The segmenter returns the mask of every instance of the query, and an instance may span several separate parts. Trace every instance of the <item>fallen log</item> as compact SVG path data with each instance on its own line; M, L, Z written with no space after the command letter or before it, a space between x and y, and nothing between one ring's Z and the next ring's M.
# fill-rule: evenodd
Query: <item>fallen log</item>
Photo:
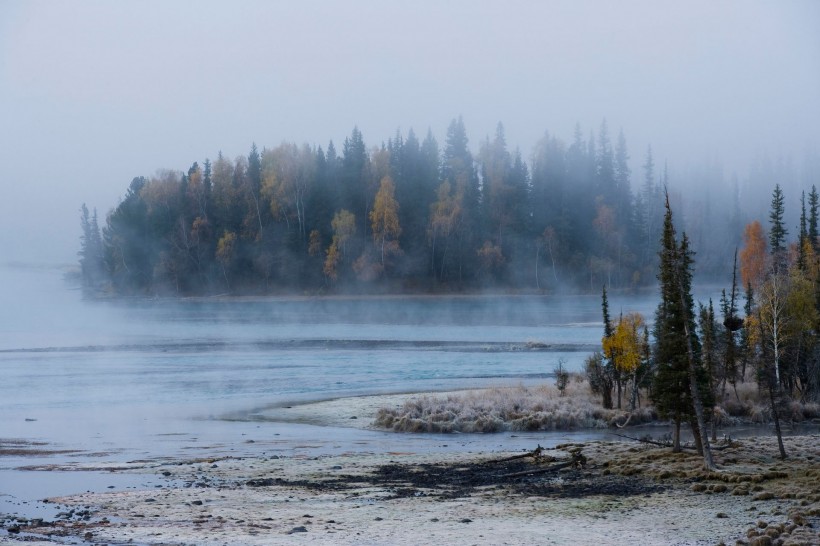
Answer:
M616 433L608 433L616 436L639 442L662 447L671 448L674 446L670 443L655 441L648 438L638 438ZM728 444L720 446L713 446L710 448L714 451L720 451L733 446L731 439ZM681 449L696 451L696 446L681 445Z
M529 476L543 474L553 472L570 467L583 467L586 463L586 457L579 452L573 454L572 458L568 461L556 464L543 468L538 468L500 475L499 478L512 478Z
M610 433L611 434L623 438L644 443L661 447L666 447L670 448L673 447L671 443L655 441L648 438L638 438L622 434L616 433ZM695 449L694 447L686 446L681 445L681 449Z
M566 468L571 466L575 463L571 462L562 463L545 468L535 469L506 474L501 475L500 478L511 478L528 476L542 474L552 472Z
M546 449L539 445L535 449L529 452L499 459L488 461L484 464L494 464L507 462L521 459L525 458L530 457L537 459L541 457L542 452Z

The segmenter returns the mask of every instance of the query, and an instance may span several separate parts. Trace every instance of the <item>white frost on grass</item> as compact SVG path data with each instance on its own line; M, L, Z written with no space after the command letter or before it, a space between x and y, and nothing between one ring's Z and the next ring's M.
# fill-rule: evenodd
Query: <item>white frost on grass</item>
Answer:
M450 393L418 395L407 400L399 407L378 409L374 422L375 426L403 432L434 432L438 433L459 432L480 432L554 430L564 430L584 428L607 428L618 422L625 422L627 412L620 410L607 410L602 408L597 397L591 394L585 381L571 381L563 395L552 385L508 387ZM648 421L656 417L650 410L636 410L632 423Z

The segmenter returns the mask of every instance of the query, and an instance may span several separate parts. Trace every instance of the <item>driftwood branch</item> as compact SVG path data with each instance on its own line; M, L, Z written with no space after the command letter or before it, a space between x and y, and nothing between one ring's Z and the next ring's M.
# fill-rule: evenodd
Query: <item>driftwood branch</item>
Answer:
M485 464L494 464L512 461L525 458L530 457L537 459L541 457L543 452L546 449L539 445L535 449L529 452L499 459L489 461Z
M662 447L673 447L671 443L657 441L646 438L639 438L617 433L610 433L611 434L623 438L639 442L657 446ZM693 447L689 446L680 446L684 449L694 449Z
M672 448L674 446L670 443L656 441L646 438L638 438L617 433L610 433L611 434L623 438L639 442L662 447ZM733 446L731 439L728 444L719 447L713 446L710 448L714 451L720 451ZM693 446L682 445L680 448L695 451L697 448Z
M587 458L578 451L572 454L572 458L568 461L556 464L546 467L538 468L501 475L500 478L512 478L536 475L548 473L571 467L585 466Z
M506 474L499 476L502 478L511 478L535 475L547 473L559 470L573 465L574 464L571 460L567 462L554 465L549 467L536 469Z
M620 425L616 423L618 422L615 423L618 428L623 428L627 426L631 420L633 414L634 413L630 412L626 421L622 424Z

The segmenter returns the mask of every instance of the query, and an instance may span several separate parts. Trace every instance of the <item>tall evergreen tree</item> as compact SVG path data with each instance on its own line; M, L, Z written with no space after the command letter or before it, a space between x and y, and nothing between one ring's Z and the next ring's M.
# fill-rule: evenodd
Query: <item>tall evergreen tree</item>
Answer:
M816 253L819 249L820 241L818 241L818 220L818 208L820 205L820 197L814 184L812 185L812 189L809 195L809 206L808 229L808 236L812 245Z
M253 204L255 216L258 226L259 231L256 235L257 238L261 239L263 235L262 214L262 210L263 206L261 202L262 172L260 155L255 143L253 143L248 159L246 174L247 191Z
M775 267L781 270L785 267L786 238L788 231L785 225L784 216L784 196L779 184L776 184L772 197L770 213L769 212L770 228L769 239L771 256L773 256Z
M618 214L619 220L625 224L629 222L632 216L630 208L632 196L631 187L631 170L629 166L629 156L627 148L626 139L622 130L620 129L615 151L614 164L615 202L614 204Z
M83 202L81 209L81 248L78 254L80 258L81 276L84 288L95 289L99 287L103 279L103 252L102 241L98 222L96 208L91 215L87 207Z
M612 393L613 382L612 377L612 371L615 367L615 364L611 358L600 361L598 366L593 373L596 386L602 396L602 404L605 409L609 409L613 408ZM614 330L609 311L609 306L606 288L606 284L602 286L602 314L604 330L604 334L603 338L604 342L611 339L614 334Z
M472 278L477 270L476 250L480 246L476 243L484 238L480 230L482 224L480 211L481 197L479 182L472 155L468 148L468 140L463 120L460 116L451 122L448 128L441 164L441 182L448 181L455 192L463 196L462 217L455 234L456 243L455 270L450 273L458 282L464 282L468 275Z
M801 271L805 272L807 267L806 249L805 245L808 241L807 219L806 212L806 201L805 190L801 194L801 211L799 228L798 247L798 266Z
M663 206L661 192L655 177L655 164L651 146L648 146L645 161L642 167L644 174L644 178L640 194L645 211L643 215L645 219L642 244L639 250L641 254L641 261L645 269L653 270L656 263L657 255L654 250L657 241L660 237L659 231L662 225L663 215Z
M710 391L712 398L716 397L718 388L724 376L724 372L722 364L719 360L717 343L718 333L713 304L710 297L708 306L699 303L699 317L698 324L700 331L700 338L702 341L701 353L702 365L707 375ZM715 441L716 429L714 421L712 422L712 440Z
M209 205L211 200L212 186L212 166L210 161L207 157L204 162L203 173L203 177L202 182L203 184L205 204L204 209L205 218L207 219Z
M368 220L368 215L371 202L371 196L368 190L369 169L368 162L369 158L362 134L358 127L354 127L350 136L346 138L343 144L340 179L341 201L341 206L353 213L356 218L361 224L361 234L366 240L369 231Z
M151 259L151 247L154 241L151 235L151 227L148 222L146 204L142 197L142 191L148 181L143 177L134 177L123 200L108 216L106 227L103 231L106 269L115 289L123 293L143 293L150 288L154 264Z
M613 152L608 130L606 119L602 121L600 132L598 136L598 147L594 154L595 159L596 177L596 189L597 195L601 195L609 205L613 205L615 201L615 169Z
M496 130L495 138L491 141L488 137L481 147L478 158L480 166L482 190L482 202L484 229L487 238L500 245L504 242L506 228L508 227L511 208L509 202L508 180L511 167L511 157L507 149L503 126L500 122Z
M680 422L687 421L691 424L696 442L703 453L706 466L714 469L708 442L703 404L709 393L707 377L700 363L700 345L695 328L694 305L691 293L692 269L693 259L686 234L678 245L672 218L672 211L667 196L663 230L659 274L661 301L656 311L654 330L656 345L655 357L657 368L652 391L652 397L660 414L672 418L675 424L675 449L680 451Z
M509 212L511 232L518 241L529 233L531 226L531 219L529 198L530 180L529 170L526 163L523 159L520 150L516 149L514 153L511 168L508 179L509 196L508 203L511 208Z

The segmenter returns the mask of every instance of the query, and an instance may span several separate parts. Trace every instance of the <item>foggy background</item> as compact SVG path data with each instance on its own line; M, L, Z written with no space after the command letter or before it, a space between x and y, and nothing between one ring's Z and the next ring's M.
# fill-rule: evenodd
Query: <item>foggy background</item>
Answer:
M709 171L700 181L737 179L743 192L752 184L768 197L779 173L793 172L793 182L786 186L786 206L792 218L799 201L796 188L812 180L804 166L816 162L820 131L820 2L461 2L308 1L178 2L28 1L6 0L0 3L0 262L74 263L79 245L79 207L84 202L98 209L102 220L124 194L132 177L153 175L159 168L184 169L221 151L229 158L248 153L252 142L272 148L284 140L325 146L331 138L338 148L356 124L370 147L412 127L421 136L430 128L441 144L450 120L462 114L472 150L503 121L510 150L519 147L527 160L545 130L568 142L578 121L586 137L606 119L613 137L623 128L632 160L632 187L638 187L647 145L651 144L658 169L668 160L672 184L685 193L688 174Z

